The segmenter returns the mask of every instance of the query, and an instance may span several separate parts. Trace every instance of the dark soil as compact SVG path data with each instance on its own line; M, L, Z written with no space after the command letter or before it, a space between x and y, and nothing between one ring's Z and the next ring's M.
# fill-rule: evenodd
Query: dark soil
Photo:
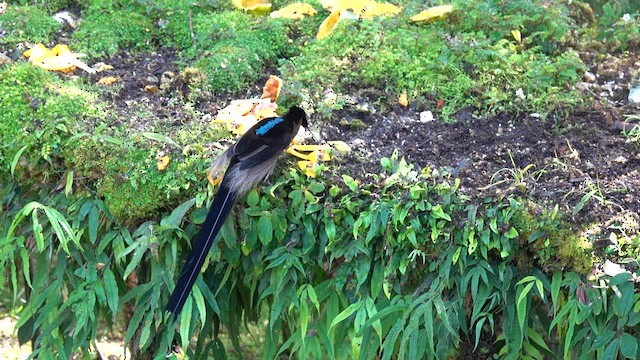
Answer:
M409 162L419 167L445 168L461 179L463 192L473 196L487 196L508 192L521 191L545 204L558 204L570 212L587 192L596 187L604 195L603 204L595 200L583 208L583 218L594 220L613 215L623 209L639 213L640 209L637 192L640 188L640 156L638 144L627 141L610 119L614 110L596 109L579 109L566 118L542 120L529 115L513 116L506 114L490 119L473 119L456 123L444 123L439 121L421 122L419 113L409 110L377 115L350 113L341 114L348 119L359 118L368 125L365 130L353 130L346 126L325 125L323 129L327 139L340 139L352 144L356 150L346 162L356 176L379 168L379 158L391 155L395 148ZM518 173L531 164L532 166L518 178Z

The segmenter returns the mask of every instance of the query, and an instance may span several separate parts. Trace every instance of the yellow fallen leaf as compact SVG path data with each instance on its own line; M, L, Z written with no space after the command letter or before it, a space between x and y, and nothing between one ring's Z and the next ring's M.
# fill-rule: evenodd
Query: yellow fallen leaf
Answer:
M169 156L165 155L163 156L159 156L157 159L157 166L158 170L163 171L167 168L170 163L171 160Z
M107 86L114 84L116 81L117 83L117 78L112 76L106 76L108 77L103 77L100 79L99 79L97 83L98 85Z
M408 106L408 100L406 92L403 92L399 97L398 102L401 106L406 107Z
M454 9L453 5L443 5L439 6L432 7L417 14L411 17L411 21L416 22L428 22L444 16L445 15L453 11Z
M293 3L279 10L273 12L269 15L274 18L282 18L300 20L306 15L310 16L314 16L318 13L310 4L298 2L299 3Z
M232 4L238 9L243 10L249 13L257 15L263 15L267 14L271 12L272 4L264 1L265 0L232 0Z
M158 92L159 90L157 86L155 85L146 85L144 89L144 91L149 92L153 94L159 93Z
M277 99L282 86L282 81L278 76L270 75L269 79L266 81L261 98L269 98L272 102L276 102Z
M0 14L4 14L6 12L7 8L7 3L5 2L0 2Z

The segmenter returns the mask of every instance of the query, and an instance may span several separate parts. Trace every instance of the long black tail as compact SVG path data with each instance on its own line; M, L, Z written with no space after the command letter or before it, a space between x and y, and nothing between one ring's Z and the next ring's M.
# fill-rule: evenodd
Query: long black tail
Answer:
M210 249L215 239L225 220L228 216L238 195L230 191L227 183L224 179L218 191L201 230L200 231L180 275L177 283L167 305L166 310L172 312L176 319L182 309L200 271Z

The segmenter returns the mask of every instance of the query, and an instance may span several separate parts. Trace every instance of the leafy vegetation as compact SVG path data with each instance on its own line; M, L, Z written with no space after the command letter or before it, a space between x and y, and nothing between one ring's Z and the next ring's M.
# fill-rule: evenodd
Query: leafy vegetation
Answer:
M18 334L21 341L35 340L34 358L62 358L92 348L101 328L118 326L123 312L128 317L123 336L137 358L164 358L175 343L191 358L224 357L228 352L219 334L223 332L240 352L239 336L250 322L263 343L262 355L266 360L285 355L298 358L365 359L457 358L472 350L501 358L639 358L640 295L630 273L587 275L604 252L613 257L638 262L640 238L622 224L612 226L612 245L594 250L594 236L571 225L555 205L536 204L521 194L473 200L459 190L460 181L446 171L413 167L396 154L383 160L372 176L354 180L338 165L329 169L321 180L306 179L297 170L278 168L271 183L251 192L226 224L175 328L163 310L183 258L206 215L206 204L215 189L204 185L213 142L227 135L213 126L200 131L203 121L172 127L151 120L149 132L121 125L122 120L99 99L104 92L75 78L58 76L24 63L0 66L0 268L0 285L11 289L11 308L19 315ZM400 17L344 22L325 40L313 40L325 12L299 22L246 15L222 1L93 1L82 4L83 22L73 34L71 45L97 59L125 51L148 51L160 44L177 49L190 95L167 96L167 104L179 103L201 121L196 104L208 95L243 93L268 71L280 72L285 81L281 105L303 102L319 110L341 107L353 92L366 88L377 107L395 107L399 93L406 92L414 108L432 109L451 121L460 109L471 108L479 115L526 112L547 115L581 104L584 96L571 88L587 68L572 47L575 42L600 40L616 52L638 44L637 13L621 19L633 4L603 4L605 15L587 29L580 28L574 12L586 8L554 1L454 1L458 9L447 21L416 25L407 19L424 7L423 2L409 1ZM50 39L60 26L48 16L64 2L49 7L13 6L0 18L3 46ZM156 169L158 153L167 152L173 160L165 172ZM527 171L513 167L514 183ZM325 99L329 88L337 95L333 103ZM628 139L638 142L637 131L631 130ZM32 295L23 303L24 290Z

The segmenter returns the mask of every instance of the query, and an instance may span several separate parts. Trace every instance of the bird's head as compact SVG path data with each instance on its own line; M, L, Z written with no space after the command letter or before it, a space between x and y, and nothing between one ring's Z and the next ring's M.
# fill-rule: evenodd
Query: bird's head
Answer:
M300 125L306 128L308 127L308 124L306 112L301 108L297 106L292 106L289 110L285 115L284 117L291 120L298 125Z

